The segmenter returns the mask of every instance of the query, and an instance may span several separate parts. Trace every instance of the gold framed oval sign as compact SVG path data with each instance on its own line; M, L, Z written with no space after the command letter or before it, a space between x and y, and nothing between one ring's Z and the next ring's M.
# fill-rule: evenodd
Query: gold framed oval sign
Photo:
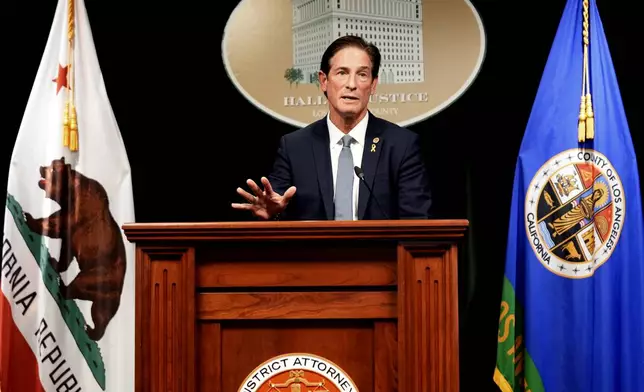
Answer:
M481 67L485 54L486 41L483 25L479 15L469 0L241 0L228 19L222 41L222 58L229 78L243 96L255 106L272 117L298 127L304 126L324 116L327 111L327 101L319 87L317 76L323 51L335 39L344 35L359 35L378 46L382 57L377 89L370 99L369 109L376 115L403 126L419 122L443 110L460 97L474 81Z
M237 392L306 392L310 391L325 392L359 392L357 387L349 375L336 364L323 357L307 353L290 353L271 358L261 364L252 371L242 383Z

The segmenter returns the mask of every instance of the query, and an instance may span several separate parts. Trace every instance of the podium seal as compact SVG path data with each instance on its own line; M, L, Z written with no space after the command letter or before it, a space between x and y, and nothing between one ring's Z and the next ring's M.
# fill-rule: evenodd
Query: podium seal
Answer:
M270 358L258 366L244 379L237 392L348 392L358 392L358 388L348 374L336 364L323 357L306 353L291 353Z

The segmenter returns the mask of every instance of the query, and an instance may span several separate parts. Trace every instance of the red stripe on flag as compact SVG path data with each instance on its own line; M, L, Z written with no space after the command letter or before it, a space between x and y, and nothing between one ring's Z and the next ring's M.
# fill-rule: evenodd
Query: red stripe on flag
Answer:
M10 305L0 289L0 387L3 392L44 392L38 373L38 366L37 359L13 320Z

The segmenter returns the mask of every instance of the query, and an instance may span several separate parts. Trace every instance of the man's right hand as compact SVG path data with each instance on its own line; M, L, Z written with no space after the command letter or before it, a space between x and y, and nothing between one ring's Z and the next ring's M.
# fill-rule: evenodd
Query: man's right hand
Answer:
M296 192L296 188L292 186L282 195L274 191L269 181L266 177L262 177L261 182L264 186L264 190L261 190L257 184L251 179L247 180L247 184L254 194L253 195L241 188L237 188L237 193L243 197L249 203L232 203L233 208L241 210L249 210L256 216L262 219L269 219L285 210L289 202Z

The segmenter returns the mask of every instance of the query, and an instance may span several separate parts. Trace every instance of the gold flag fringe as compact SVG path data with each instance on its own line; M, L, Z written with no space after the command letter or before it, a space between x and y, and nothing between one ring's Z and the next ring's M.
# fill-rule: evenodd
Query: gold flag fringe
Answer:
M582 89L580 111L578 125L578 142L584 142L587 140L594 139L594 115L590 91L589 56L588 50L589 42L589 0L583 0L583 59L582 82Z
M74 93L75 92L74 79L74 54L75 22L75 0L68 0L68 52L68 72L69 93L64 107L63 124L63 145L73 151L78 151L79 143L76 108Z

